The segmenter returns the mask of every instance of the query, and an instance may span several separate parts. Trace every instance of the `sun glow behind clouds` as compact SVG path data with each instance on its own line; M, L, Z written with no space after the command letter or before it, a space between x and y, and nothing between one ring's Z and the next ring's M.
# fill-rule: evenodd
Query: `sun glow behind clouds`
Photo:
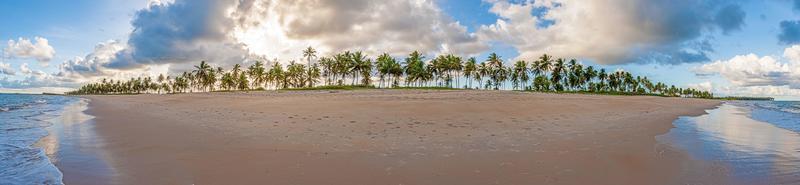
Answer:
M251 55L262 56L267 59L274 59L278 58L285 59L300 59L302 56L300 51L305 48L311 46L316 48L319 53L326 53L328 49L320 46L322 45L318 42L310 39L304 40L290 39L283 30L275 17L268 17L258 26L235 30L233 34L235 39L239 42L245 44Z

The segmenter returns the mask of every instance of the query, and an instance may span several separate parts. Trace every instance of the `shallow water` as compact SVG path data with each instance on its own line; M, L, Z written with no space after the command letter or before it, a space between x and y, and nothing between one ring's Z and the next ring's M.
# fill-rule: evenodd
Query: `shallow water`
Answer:
M74 97L60 96L0 94L0 185L11 184L64 184L64 174L61 167L79 166L83 169L90 169L92 174L107 176L109 169L101 160L99 150L92 150L92 146L99 147L102 142L97 136L88 121L92 118L82 112L87 108L87 100ZM84 183L70 183L74 184L86 184ZM74 169L68 172L73 173Z
M682 117L674 122L675 128L671 129L669 133L656 137L661 142L685 150L694 158L724 165L730 170L730 182L738 184L800 184L800 133L784 128L792 124L790 120L778 123L765 122L763 118L758 120L753 118L755 114L762 114L758 107L750 106L741 102L735 103L726 103L715 109L707 111L708 114L695 117ZM771 119L776 118L767 116Z
M88 106L88 101L83 99L65 107L59 116L50 120L52 122L57 124L47 128L50 134L42 139L37 145L43 147L51 160L62 172L64 176L63 182L67 184L109 184L114 170L105 162L110 160L110 156L102 148L105 142L102 138L97 135L94 129L94 124L90 121L93 117L84 113Z
M43 148L35 146L39 139L48 135L46 128L54 124L46 120L58 117L65 105L77 102L76 98L60 96L26 95L22 95L0 94L0 184L62 184L62 174L50 161Z

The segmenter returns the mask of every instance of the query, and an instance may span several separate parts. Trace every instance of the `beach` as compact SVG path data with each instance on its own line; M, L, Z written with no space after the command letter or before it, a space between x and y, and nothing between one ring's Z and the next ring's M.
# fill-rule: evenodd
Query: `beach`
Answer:
M722 103L714 100L644 96L618 96L467 90L378 90L326 91L281 91L179 94L175 95L119 95L83 96L90 100L87 113L94 116L94 129L102 139L107 162L114 172L109 181L97 184L687 184L724 184L726 167L693 158L684 151L658 142L656 136L667 133L679 116L698 116ZM65 172L65 182L86 177Z

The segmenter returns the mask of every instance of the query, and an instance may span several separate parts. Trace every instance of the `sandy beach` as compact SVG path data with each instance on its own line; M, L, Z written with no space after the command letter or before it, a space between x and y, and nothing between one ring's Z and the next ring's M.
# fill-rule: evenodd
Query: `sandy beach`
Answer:
M359 90L355 91L295 91L179 94L172 95L86 96L90 100L88 114L95 116L94 127L105 143L104 150L109 153L107 161L114 171L110 184L674 184L723 184L724 167L692 159L684 152L656 142L655 137L668 132L677 117L700 115L722 103L714 100L641 96L614 96L530 93L502 91ZM65 172L64 182L85 178Z

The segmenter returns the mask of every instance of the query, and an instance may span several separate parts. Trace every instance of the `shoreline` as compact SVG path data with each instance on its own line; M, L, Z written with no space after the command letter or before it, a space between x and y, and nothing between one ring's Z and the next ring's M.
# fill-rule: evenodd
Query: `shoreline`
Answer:
M239 184L271 183L316 184L322 183L349 184L400 183L409 184L515 184L527 182L570 184L643 184L685 182L722 182L714 177L692 175L714 167L691 159L686 153L657 143L655 136L667 133L678 116L697 116L722 103L713 100L628 96L576 95L487 91L365 90L348 92L313 91L305 92L206 93L171 95L101 96L85 96L91 100L87 113L95 116L96 131L107 141L106 149L114 159L108 163L120 174L113 179L120 184L230 183Z
M722 105L700 116L682 117L674 122L675 128L671 129L669 133L658 136L657 140L665 144L680 148L694 158L698 158L707 161L711 161L724 168L714 169L706 173L726 174L727 178L731 183L725 184L797 184L800 176L800 169L796 168L800 163L800 155L796 152L800 151L800 135L795 131L779 127L780 124L756 119L754 113L763 108L749 104L753 102L727 102Z
M56 167L62 175L60 183L67 184L103 184L109 182L112 175L110 167L104 163L107 154L102 151L103 140L94 132L94 126L93 117L86 113L89 108L89 99L78 97L73 97L76 98L75 102L63 105L57 116L45 120L53 125L44 128L49 134L39 139L35 145L43 149L50 163Z

